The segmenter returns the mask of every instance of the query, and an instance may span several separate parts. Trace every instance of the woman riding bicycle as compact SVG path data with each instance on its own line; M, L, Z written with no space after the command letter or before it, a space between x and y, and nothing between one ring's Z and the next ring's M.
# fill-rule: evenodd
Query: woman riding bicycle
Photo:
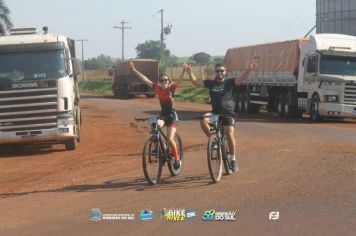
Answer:
M144 75L135 68L133 62L130 62L130 67L134 74L138 76L141 80L149 86L153 88L157 95L159 99L161 107L161 111L160 118L157 123L161 128L167 125L167 136L169 144L171 148L172 153L175 159L174 164L174 168L179 169L181 162L174 139L177 128L177 124L178 118L176 111L174 107L174 99L173 99L175 91L180 84L183 79L184 74L186 70L186 66L184 66L177 82L173 83L169 77L165 74L161 74L159 77L159 83L155 83L150 80Z

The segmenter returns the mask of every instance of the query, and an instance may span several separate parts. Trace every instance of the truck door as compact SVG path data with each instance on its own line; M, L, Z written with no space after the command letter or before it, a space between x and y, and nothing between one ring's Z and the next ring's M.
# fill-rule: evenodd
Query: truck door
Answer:
M305 58L307 59L306 61L307 65L305 70L305 74L304 78L305 78L303 87L306 92L310 93L314 92L317 88L318 79L318 56L316 53Z

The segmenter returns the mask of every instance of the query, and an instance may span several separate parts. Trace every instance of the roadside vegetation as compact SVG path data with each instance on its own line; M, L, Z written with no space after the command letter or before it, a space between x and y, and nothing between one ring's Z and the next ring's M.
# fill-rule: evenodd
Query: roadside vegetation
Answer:
M112 95L111 81L111 77L109 76L107 71L99 70L86 70L84 81L79 75L79 86L80 92L85 93L99 94ZM185 74L184 80L181 85L177 90L175 96L175 101L197 102L202 103L207 102L209 99L208 89L194 87L191 83L187 74ZM180 66L178 67L170 67L166 69L166 74L174 81L178 79L180 72L181 74L182 67ZM212 66L205 66L204 71L206 79L212 78L213 71L211 70ZM200 67L194 65L193 69L194 73L198 79L201 79Z

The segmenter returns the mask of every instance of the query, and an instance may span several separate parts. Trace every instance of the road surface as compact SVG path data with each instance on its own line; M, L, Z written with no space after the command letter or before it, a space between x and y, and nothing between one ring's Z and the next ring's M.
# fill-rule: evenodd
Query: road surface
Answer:
M135 123L132 116L147 117L160 112L157 99L136 98L131 100L118 100L107 97L88 95L81 100L83 116L82 140L76 151L66 151L63 145L26 147L1 147L0 162L0 235L189 235L353 235L356 230L356 121L326 121L318 124L312 123L306 118L299 120L284 120L271 113L263 113L255 115L240 115L236 130L239 172L230 176L224 176L219 184L213 184L209 176L206 158L206 138L201 131L197 120L192 119L210 108L205 104L176 103L181 120L178 129L184 144L184 169L180 176L171 177L166 166L163 171L161 184L149 186L143 176L141 164L141 151L148 134L143 123ZM197 218L171 223L160 213L164 208L174 210L194 210ZM235 221L202 221L204 211L211 209L221 212L236 212ZM95 221L91 219L92 209L99 209L102 214L130 214L135 220L103 220ZM140 212L145 209L152 210L154 218L148 221L140 221Z

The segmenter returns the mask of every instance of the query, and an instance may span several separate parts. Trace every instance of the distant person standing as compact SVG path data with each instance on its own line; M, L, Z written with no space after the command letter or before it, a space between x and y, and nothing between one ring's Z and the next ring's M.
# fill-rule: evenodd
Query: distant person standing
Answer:
M226 79L226 67L222 64L215 64L215 80L197 80L190 66L189 65L185 65L186 70L189 76L191 81L195 86L204 88L208 88L211 100L212 109L212 113L206 113L200 123L202 129L208 137L210 133L209 120L208 116L212 114L222 114L220 118L224 127L224 132L226 135L231 157L230 155L229 159L231 160L232 171L236 172L238 171L238 167L236 159L235 150L235 145L236 143L234 135L234 127L236 114L235 113L235 100L234 91L236 86L241 85L243 81L247 79L250 74L252 70L258 68L258 64L254 59L252 63L242 76L232 79Z
M159 77L158 83L154 83L136 69L133 62L130 62L130 67L133 72L145 83L149 86L153 88L157 95L160 102L161 108L161 113L160 118L157 123L161 128L167 125L167 136L169 144L172 148L172 153L175 158L174 164L174 168L178 169L181 165L181 160L180 160L176 144L174 140L177 128L178 115L177 114L174 105L174 95L175 91L179 86L183 79L184 74L187 69L186 66L184 66L177 82L173 83L169 77L165 74L161 74Z

